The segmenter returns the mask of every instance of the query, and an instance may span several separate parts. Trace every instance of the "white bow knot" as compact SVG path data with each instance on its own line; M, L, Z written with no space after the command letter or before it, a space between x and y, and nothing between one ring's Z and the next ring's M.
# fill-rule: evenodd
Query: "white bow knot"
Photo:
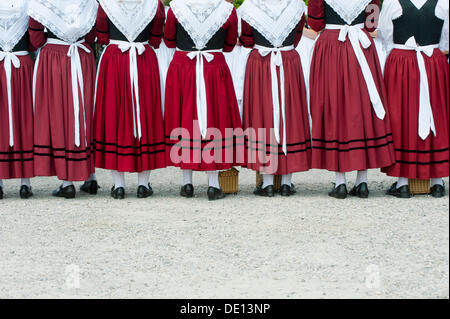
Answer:
M434 49L438 46L431 45L422 47L418 45L414 37L413 37L408 40L404 46L405 49L412 50L416 51L419 70L420 76L420 88L419 111L419 117L418 134L422 140L426 140L432 131L436 137L436 130L434 118L432 110L431 99L430 95L428 77L424 58L422 53L428 56L428 57L432 57L434 53Z
M134 95L132 91L133 115L133 127L134 137L141 140L142 136L141 113L140 107L139 86L139 82L137 57L141 55L145 52L148 42L137 42L115 41L111 41L111 44L117 44L122 53L129 51L130 69L130 74L131 88L134 93Z
M75 132L75 146L80 147L80 127L79 116L80 112L79 89L80 87L81 93L81 102L84 109L84 84L82 67L79 53L79 49L83 50L88 53L92 52L83 44L84 40L72 44L70 44L69 49L67 55L71 60L71 70L72 90L74 106Z
M221 50L209 50L207 51L195 51L187 52L187 57L192 60L196 59L196 94L197 114L201 136L204 140L207 135L207 101L206 86L204 74L204 59L209 63L213 61L215 57L213 52L221 52Z
M372 105L377 117L382 120L384 119L386 114L384 106L380 96L369 65L361 46L365 49L369 48L372 44L367 34L363 30L364 26L363 24L353 25L338 25L328 24L325 28L332 30L340 30L339 41L344 42L349 39L354 52L356 56L364 78Z
M0 62L4 61L4 67L6 75L6 79L8 102L8 107L9 129L9 143L10 147L14 147L14 138L13 123L12 100L11 75L12 77L12 67L16 68L16 69L20 67L20 60L18 57L19 55L23 56L29 54L25 51L17 52L6 52L0 51Z

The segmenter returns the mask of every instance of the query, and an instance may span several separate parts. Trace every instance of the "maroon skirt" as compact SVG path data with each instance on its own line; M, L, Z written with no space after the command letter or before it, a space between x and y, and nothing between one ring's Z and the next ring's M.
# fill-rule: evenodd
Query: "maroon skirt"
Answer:
M80 147L75 146L75 123L71 76L71 60L67 55L69 47L65 45L47 44L40 52L39 63L37 71L34 127L35 171L36 176L57 176L59 180L74 181L86 181L95 170L93 152L93 109L96 67L94 55L78 48L83 73L84 93L84 106L80 103L79 123L80 127ZM80 89L80 101L82 101Z
M426 140L422 140L418 135L420 86L420 76L417 59L416 52L412 51L394 49L388 58L385 70L385 81L388 93L388 102L393 131L396 161L395 165L382 170L389 176L402 177L413 179L425 179L445 177L449 176L449 65L446 58L439 49L435 50L432 57L424 56L428 78L431 102L436 131L436 137L432 131Z
M110 45L103 54L98 77L95 117L95 133L96 167L123 172L139 172L158 169L166 167L165 156L165 147L163 117L162 113L160 79L157 58L153 49L148 45L143 54L137 56L140 109L140 119L142 134L141 139L134 135L134 121L135 107L133 106L134 90L131 89L129 52L122 53L117 45Z
M166 156L168 164L188 170L203 171L225 170L240 165L244 162L243 155L244 148L240 115L230 71L222 53L213 53L214 59L210 62L204 62L204 72L208 105L207 110L207 119L208 133L206 139L202 139L198 124L196 96L196 59L192 60L183 52L176 52L168 71L166 86L165 109ZM238 132L233 132L236 128Z
M20 63L19 69L12 67L11 78L12 104L14 146L10 148L9 141L9 116L6 74L4 68L4 62L0 62L0 179L25 178L29 178L34 177L33 121L32 85L33 71L34 64L30 56L18 56Z
M255 130L254 136L247 131L246 146L246 167L256 171L280 175L306 171L311 169L311 138L305 85L300 58L296 50L282 52L284 69L285 89L286 136L283 136L283 126L282 113L280 104L280 145L276 141L273 130L274 124L273 115L271 63L271 55L264 57L259 54L258 50L254 50L250 55L247 64L244 91L244 129ZM282 142L286 137L287 147L287 156L282 149ZM278 84L280 78L279 67L278 69Z
M313 148L312 162L314 168L340 172L346 172L386 167L392 165L395 159L388 109L384 120L379 119L374 112L367 87L361 69L349 40L341 43L338 39L340 30L325 30L320 36L316 43L312 60L310 81ZM381 98L387 109L386 91L384 86L382 72L374 42L368 49L363 49Z

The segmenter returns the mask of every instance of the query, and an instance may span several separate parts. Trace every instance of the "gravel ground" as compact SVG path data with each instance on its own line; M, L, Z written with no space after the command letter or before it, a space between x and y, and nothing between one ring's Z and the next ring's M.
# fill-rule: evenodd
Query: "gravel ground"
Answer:
M80 195L77 200L63 200L51 198L48 193L59 184L56 179L40 178L33 181L35 198L28 201L19 201L17 181L6 181L6 199L0 202L0 298L283 298L449 298L449 197L439 200L424 196L402 201L382 195L393 180L375 171L370 173L372 196L369 200L349 199L341 202L325 196L333 177L331 173L316 171L294 176L299 194L291 198L262 199L251 196L255 174L245 170L241 172L241 193L219 202L209 203L206 198L205 174L195 174L198 197L190 200L178 198L180 176L176 169L167 169L153 173L152 182L156 195L147 201L135 198L136 176L128 176L130 194L125 201L113 201L109 196L111 181L108 172L100 171L98 177L103 188L98 196Z

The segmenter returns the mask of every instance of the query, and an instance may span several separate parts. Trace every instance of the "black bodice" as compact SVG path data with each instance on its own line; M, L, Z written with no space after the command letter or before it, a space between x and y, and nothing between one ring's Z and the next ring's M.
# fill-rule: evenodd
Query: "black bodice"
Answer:
M16 44L12 51L12 52L25 51L29 51L29 36L27 31L22 37L20 41Z
M177 31L176 40L177 48L184 51L195 51L197 50L196 46L194 42L188 33L181 24L177 23ZM224 48L227 34L226 30L221 27L211 39L210 39L205 48L201 50L220 50Z
M272 43L265 38L259 31L252 27L252 31L255 43L255 45L258 45L266 47L273 48L274 47ZM287 37L283 43L282 47L294 45L295 43L297 33L299 25L297 25L294 30L292 30L288 37Z
M109 32L110 38L111 40L128 41L125 35L110 21L109 22ZM151 22L139 35L134 41L135 42L144 42L149 41L151 29ZM160 35L154 35L157 36L162 36Z
M435 16L435 12L438 0L429 0L424 4L420 10L409 0L399 0L399 2L402 7L403 13L401 17L393 21L394 27L394 32L393 39L395 44L405 44L410 38L414 36L418 45L423 46L437 44L440 42L444 21Z
M334 10L331 6L324 2L325 8L325 15L326 23L328 24L345 25L348 23L340 17ZM351 25L364 24L366 19L366 15L365 11L362 11L360 15L353 21Z

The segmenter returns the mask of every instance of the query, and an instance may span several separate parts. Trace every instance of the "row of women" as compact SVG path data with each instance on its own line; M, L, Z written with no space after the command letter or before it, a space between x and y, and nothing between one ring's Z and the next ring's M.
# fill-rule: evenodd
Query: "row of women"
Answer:
M225 197L219 183L219 172L235 166L242 166L263 173L263 184L254 191L256 195L274 197L274 175L282 175L281 195L289 196L295 193L291 174L317 168L336 172L335 184L329 195L341 199L351 195L366 199L369 195L367 173L368 169L379 169L398 180L386 193L401 198L410 198L408 179L431 179L432 195L441 198L445 192L443 177L449 176L449 65L444 52L448 51L449 5L448 0L385 0L378 20L380 0L310 0L307 20L303 0L248 0L236 11L229 0L172 0L168 9L158 0L129 1L125 0L1 0L0 5L0 200L3 196L3 179L22 178L20 196L25 199L33 195L29 178L36 176L57 176L63 183L52 195L74 199L76 192L73 182L82 181L81 191L96 195L98 187L94 168L111 169L114 181L111 196L117 199L125 198L125 172L138 172L138 198L145 198L154 194L149 182L151 171L169 166L182 169L182 197L194 197L192 171L207 171L209 181L208 198L213 201ZM226 129L251 129L264 133L265 139L257 135L227 137ZM298 45L306 31L315 39L311 51ZM374 41L376 33L388 55L384 66ZM96 41L105 47L97 67L92 44ZM347 191L346 172L358 171L354 187ZM216 153L212 161L197 154L210 151L212 142ZM266 156L277 163L275 170L270 171ZM245 145L244 160L237 152L239 145ZM185 157L173 156L186 150L192 151ZM221 150L233 149L231 157ZM28 53L36 50L36 61ZM212 131L223 134L217 139Z

